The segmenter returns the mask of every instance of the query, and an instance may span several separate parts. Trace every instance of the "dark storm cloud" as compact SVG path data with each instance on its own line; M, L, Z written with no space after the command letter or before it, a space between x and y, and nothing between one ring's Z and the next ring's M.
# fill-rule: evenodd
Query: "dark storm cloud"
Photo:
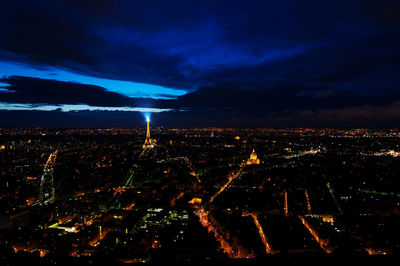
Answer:
M284 85L272 87L264 87L266 84L245 84L240 87L235 83L227 83L223 84L219 84L215 87L203 87L195 92L181 96L175 100L158 100L153 103L157 108L169 108L189 110L195 109L198 110L223 109L251 116L262 116L270 112L278 112L298 110L308 110L344 108L367 105L376 106L385 106L400 100L400 91L384 91L377 95L366 95L361 92L353 91L336 91L328 87L305 87L289 85ZM260 89L253 89L258 87Z
M39 64L62 65L64 61L80 64L97 64L96 58L89 55L86 51L99 40L97 38L86 33L77 27L57 16L57 13L50 12L28 4L17 1L4 5L0 12L1 33L0 36L0 48L13 54L21 60L26 60L35 64Z
M147 83L187 90L187 94L172 100L130 98L107 92L98 87L23 78L2 79L15 93L0 93L4 101L29 102L47 101L53 103L84 103L105 106L138 106L176 109L175 111L159 115L171 121L210 121L238 124L279 124L296 125L319 124L310 120L329 121L333 125L350 123L354 119L381 126L379 116L385 113L394 120L399 99L400 53L400 4L396 1L266 1L116 1L74 0L51 1L4 1L0 14L0 60L22 63L41 68L60 68L90 76ZM50 91L51 86L59 88L55 93Z
M7 91L0 93L0 102L17 103L55 104L84 104L96 106L129 106L132 104L131 99L116 93L107 91L103 88L98 86L80 84L71 82L62 82L58 81L35 78L13 76L13 77L0 79L0 83L8 84Z
M93 5L99 6L92 10L101 10L102 3L104 9L108 10L104 16L87 16L82 14L81 10L77 10L75 1L41 1L37 3L16 0L6 2L0 12L0 59L22 63L27 63L37 67L45 68L58 67L87 75L120 80L124 80L176 87L180 82L176 69L179 59L175 56L162 56L155 54L152 50L133 42L129 42L125 39L119 39L118 32L125 38L129 38L129 31L125 32L127 28L126 21L135 20L133 14L126 14L123 8L117 12L125 13L124 19L117 15L114 16L113 7L105 2L90 1L89 3L79 1L79 7ZM135 6L131 6L131 10L140 13ZM114 25L115 21L119 21L109 32L110 25Z

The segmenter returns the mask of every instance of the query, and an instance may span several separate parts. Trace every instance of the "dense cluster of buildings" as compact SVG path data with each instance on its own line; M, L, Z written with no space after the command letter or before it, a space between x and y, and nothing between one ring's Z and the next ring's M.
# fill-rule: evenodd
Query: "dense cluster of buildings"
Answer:
M14 261L27 259L53 263L62 260L68 262L130 262L259 259L282 255L318 255L329 256L341 254L373 255L400 254L400 231L396 228L400 221L399 146L400 130L278 129L222 129L218 128L170 129L160 127L151 129L148 124L147 130L118 128L112 129L0 129L0 247L3 260Z

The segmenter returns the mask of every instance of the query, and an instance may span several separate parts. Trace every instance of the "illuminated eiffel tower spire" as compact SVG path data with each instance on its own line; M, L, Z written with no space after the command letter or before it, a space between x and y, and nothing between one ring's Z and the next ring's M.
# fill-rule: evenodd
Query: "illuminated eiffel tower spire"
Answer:
M146 117L147 124L147 128L146 137L145 141L143 145L143 149L148 148L154 148L154 144L153 141L150 136L150 129L149 124L150 120L149 117Z

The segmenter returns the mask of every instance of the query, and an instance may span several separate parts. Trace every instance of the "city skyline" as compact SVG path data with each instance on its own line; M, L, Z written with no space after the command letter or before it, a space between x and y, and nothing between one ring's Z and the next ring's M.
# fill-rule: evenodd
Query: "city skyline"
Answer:
M143 125L142 112L151 112L155 125L174 127L198 127L209 126L232 127L385 127L394 128L399 126L400 108L399 80L400 22L397 15L400 7L396 1L313 1L305 3L301 1L270 2L266 1L167 1L47 1L35 2L19 0L15 1L3 1L0 16L0 109L3 127L139 127Z
M327 261L353 259L360 263L395 259L400 253L400 6L399 0L315 0L249 1L229 0L3 0L0 5L0 260L3 265L25 264L42 264L201 263L222 264L288 262L308 264L317 258Z
M399 254L399 232L397 228L399 220L400 194L398 190L399 129L291 129L151 128L148 119L146 128L76 129L44 129L38 128L0 129L0 160L6 167L0 173L0 237L0 250L6 263L32 262L54 264L75 263L200 262L246 263L282 261L290 259L311 261L315 259L331 260L352 257L363 260L391 258Z

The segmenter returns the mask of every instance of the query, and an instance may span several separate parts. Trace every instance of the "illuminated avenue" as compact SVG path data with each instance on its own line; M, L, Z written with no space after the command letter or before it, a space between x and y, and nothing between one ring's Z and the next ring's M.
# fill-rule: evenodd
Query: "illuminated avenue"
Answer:
M379 256L399 254L400 237L398 229L400 208L398 173L400 130L283 129L180 128L151 127L149 118L146 128L76 129L0 129L0 138L1 184L1 245L3 257L10 261L29 259L45 262L105 262L127 263L160 261L245 260L266 259L271 256L300 255L328 256L337 255Z

